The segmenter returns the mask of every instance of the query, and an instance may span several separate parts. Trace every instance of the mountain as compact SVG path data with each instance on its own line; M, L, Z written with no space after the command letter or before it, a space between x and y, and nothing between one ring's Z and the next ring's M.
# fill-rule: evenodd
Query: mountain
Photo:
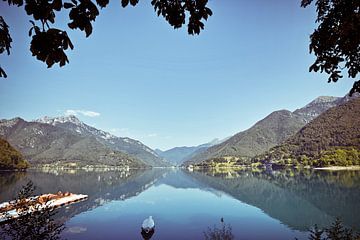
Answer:
M27 168L29 164L28 163L24 158L21 153L14 148L5 140L0 138L0 169L23 169Z
M142 160L145 164L152 166L168 166L169 164L160 157L159 157L157 153L150 148L143 144L139 141L129 138L125 137L124 138L115 136L107 132L97 129L86 124L80 121L79 119L72 115L68 116L64 116L52 118L46 117L39 119L35 120L35 122L48 124L54 126L58 127L84 137L92 137L109 148L115 151L120 151L128 154Z
M223 143L210 147L205 151L193 157L184 163L187 164L198 163L208 159L221 157L232 156L248 159L264 152L281 143L294 134L309 122L331 107L335 106L341 102L343 98L333 97L327 97L323 96L316 99L302 108L298 109L293 112L286 110L282 110L273 112L247 130L236 134Z
M329 96L320 96L308 104L304 107L296 110L294 112L295 115L300 116L305 123L307 123L314 119L322 113L331 108L349 100L348 96L342 97L344 98Z
M48 124L39 122L28 122L20 118L16 118L9 120L0 120L0 137L4 138L18 150L19 150L32 166L47 164L68 165L74 166L99 165L108 165L124 167L144 167L145 165L142 161L121 152L113 150L98 141L95 137L89 136L83 136L73 133L68 130Z
M187 147L187 146L180 147L176 147L165 151L161 151L160 149L156 149L157 154L173 164L178 165L180 165L185 161L192 157L194 153L198 154L205 151L208 148L221 142L219 139L214 139L214 140L208 143L203 144L196 146Z
M360 98L353 98L347 102L343 103L328 110L312 121L304 127L293 136L288 139L282 144L271 149L266 153L255 158L255 160L259 160L264 162L268 162L279 165L308 165L318 167L330 166L335 165L339 166L360 165Z
M232 137L231 135L230 137L224 138L226 139L218 140L217 138L215 139L211 142L210 143L212 144L205 147L199 148L189 155L184 159L183 163L190 160L191 159L200 154L204 152L209 148L216 145L220 144L226 141Z

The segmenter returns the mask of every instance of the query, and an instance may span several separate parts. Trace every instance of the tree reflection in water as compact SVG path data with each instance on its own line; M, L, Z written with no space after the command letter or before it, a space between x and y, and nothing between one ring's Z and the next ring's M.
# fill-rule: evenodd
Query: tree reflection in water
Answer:
M29 202L24 200L30 198L34 194L35 187L30 180L19 192L15 200L14 206L18 211L19 217L16 219L10 219L12 218L8 213L5 217L9 220L0 225L0 235L1 239L24 240L56 240L61 239L60 235L64 228L64 224L53 219L57 212L48 204L49 200L45 199L44 207L40 211L39 209L40 205L37 199ZM35 210L32 214L26 214L32 206Z
M321 229L320 230L316 224L312 229L309 230L309 235L308 239L311 240L358 240L360 239L360 235L349 228L344 227L341 220L338 217L331 226L327 228Z
M213 228L208 227L208 229L204 232L204 236L205 240L231 240L235 239L235 238L232 232L232 228L230 224L225 224L224 220L225 219L221 218L221 222L220 227L214 225Z
M216 169L208 171L185 172L200 182L213 189L223 192L240 201L259 208L265 213L271 217L278 220L291 229L305 232L316 223L321 228L328 226L338 217L342 219L344 226L360 231L360 171L322 171L306 169L287 169L275 171L262 171L259 169L246 169L242 170L226 169Z

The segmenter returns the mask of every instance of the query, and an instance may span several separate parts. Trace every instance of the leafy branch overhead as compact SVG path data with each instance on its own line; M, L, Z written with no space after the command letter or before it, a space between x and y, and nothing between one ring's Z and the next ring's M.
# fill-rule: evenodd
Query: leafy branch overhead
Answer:
M311 35L309 49L316 57L315 62L310 66L309 71L324 72L329 75L328 82L337 82L346 71L347 77L355 79L358 75L360 70L360 0L301 0L301 6L306 7L315 2L318 26ZM27 14L31 16L34 20L29 34L32 38L30 49L33 55L38 59L46 63L49 68L57 63L62 66L69 62L66 53L67 48L74 49L66 31L52 27L56 20L56 13L65 10L69 11L69 19L68 28L73 29L78 29L85 32L86 37L90 36L93 30L93 23L99 15L99 7L104 8L108 6L109 0L4 0L10 5L23 6ZM204 28L204 23L212 14L211 9L207 7L208 0L150 0L157 15L163 17L174 29L181 28L186 22L189 35L199 34ZM9 27L1 16L0 21L0 53L6 51L9 55L12 41L9 32ZM124 7L137 5L140 0L121 0L121 5ZM350 93L360 92L360 80L355 81ZM4 71L0 66L0 77L7 77Z
M318 26L310 36L310 53L314 53L316 59L314 63L310 66L309 71L319 72L324 72L329 75L328 82L336 82L343 77L342 71L347 71L348 78L356 78L360 70L360 0L302 0L301 6L306 7L315 1L317 12L317 20ZM354 85L350 92L352 94L356 92L360 92L360 80L354 82Z
M2 16L0 16L0 54L2 54L6 49L6 51L9 56L10 52L11 44L12 40L10 35L9 32L9 27L4 20ZM4 77L6 78L7 76L4 70L3 70L0 65L0 77Z
M62 66L69 62L66 54L66 50L73 49L73 45L66 31L52 27L56 20L56 12L68 10L70 22L68 24L69 29L78 29L84 32L87 38L92 34L93 26L92 24L96 19L100 12L98 7L104 8L109 4L109 0L73 0L69 1L57 0L4 0L10 5L21 7L24 5L24 9L28 16L32 16L33 20L30 20L31 26L29 34L32 38L30 45L30 50L37 59L46 63L49 68L57 63ZM208 0L152 0L151 3L158 16L164 17L167 22L176 29L181 27L185 24L186 16L189 15L188 20L188 33L191 35L199 34L204 28L203 20L207 20L213 13L207 6ZM0 15L0 54L6 50L9 55L12 40L9 32L9 27ZM135 6L139 0L121 0L121 4L124 8L129 5ZM0 66L0 77L7 77L5 72Z

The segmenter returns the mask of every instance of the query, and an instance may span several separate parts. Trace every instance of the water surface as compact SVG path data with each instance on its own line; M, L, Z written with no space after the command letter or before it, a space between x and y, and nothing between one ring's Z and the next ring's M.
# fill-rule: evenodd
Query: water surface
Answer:
M150 215L155 219L156 229L152 239L204 239L204 231L215 226L221 226L221 217L231 227L236 239L284 239L307 239L307 230L316 223L321 227L328 226L339 216L346 226L359 230L360 214L360 171L325 172L321 171L282 171L262 172L240 171L210 172L190 172L179 169L154 169L125 172L87 172L83 171L55 172L0 173L0 201L11 200L19 188L30 180L37 186L37 193L43 193L61 191L88 194L89 200L61 209L57 217L66 224L63 233L65 239L141 239L140 228L142 221Z

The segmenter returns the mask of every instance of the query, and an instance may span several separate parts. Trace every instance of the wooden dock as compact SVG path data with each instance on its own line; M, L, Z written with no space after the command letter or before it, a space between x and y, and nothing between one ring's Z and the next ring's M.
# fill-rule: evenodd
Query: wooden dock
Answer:
M57 208L74 203L86 200L88 197L88 195L68 193L60 193L54 194L45 194L18 201L13 201L5 202L0 204L0 223L15 219L25 214L30 214L37 211L41 211L45 209L53 209Z

